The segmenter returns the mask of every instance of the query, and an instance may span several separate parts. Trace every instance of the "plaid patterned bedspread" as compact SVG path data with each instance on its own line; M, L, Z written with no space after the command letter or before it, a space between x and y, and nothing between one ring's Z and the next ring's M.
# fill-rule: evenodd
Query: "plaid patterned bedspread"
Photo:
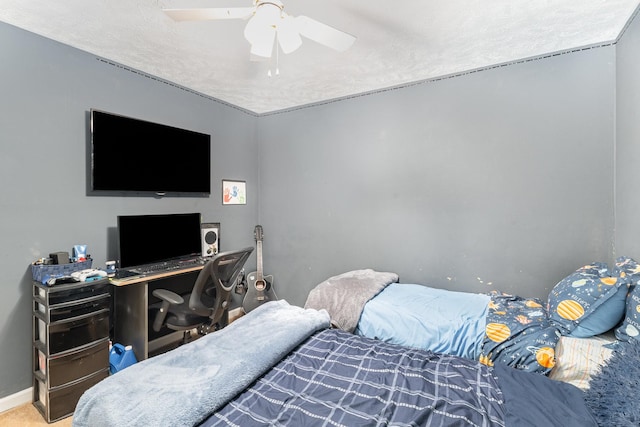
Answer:
M208 426L297 426L320 425L349 427L382 425L405 426L435 425L440 426L504 426L503 396L490 369L474 361L406 347L401 347L332 329L318 332L256 382L202 424Z

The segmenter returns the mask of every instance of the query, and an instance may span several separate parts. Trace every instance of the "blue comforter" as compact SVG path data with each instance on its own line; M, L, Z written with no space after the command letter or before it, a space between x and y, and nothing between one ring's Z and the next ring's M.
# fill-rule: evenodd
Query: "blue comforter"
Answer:
M582 392L574 386L503 366L491 368L471 360L413 348L397 346L380 341L353 335L344 331L332 329L318 332L245 391L211 416L203 425L208 426L345 426L498 426L540 426L585 427L596 425L582 398Z
M266 303L224 329L170 352L129 367L104 380L86 392L78 403L73 421L73 426L164 426L229 425L245 427L270 425L279 426L330 425L350 427L390 425L399 426L433 425L448 426L512 426L543 425L569 427L595 425L577 387L500 366L491 368L472 360L394 345L329 328L329 315L325 312L290 306L284 301Z
M128 426L189 426L197 424L264 373L315 331L329 327L329 315L324 311L309 310L289 305L284 299L264 304L223 329L169 352L131 366L100 382L83 394L76 408L73 419L73 427Z

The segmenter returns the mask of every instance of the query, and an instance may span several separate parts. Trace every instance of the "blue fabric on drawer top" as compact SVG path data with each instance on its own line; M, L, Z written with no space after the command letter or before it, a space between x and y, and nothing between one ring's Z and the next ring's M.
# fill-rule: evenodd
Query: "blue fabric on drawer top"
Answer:
M491 298L486 295L451 291L431 288L421 285L392 283L365 305L355 332L356 334L392 343L475 359L479 356L485 331L487 308Z

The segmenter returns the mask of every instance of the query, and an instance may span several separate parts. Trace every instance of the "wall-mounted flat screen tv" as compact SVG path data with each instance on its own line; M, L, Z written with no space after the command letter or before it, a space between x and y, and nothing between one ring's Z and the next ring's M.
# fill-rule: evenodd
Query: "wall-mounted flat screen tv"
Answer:
M135 195L188 196L205 197L211 193L211 146L210 135L207 134L91 109L90 114L90 195Z

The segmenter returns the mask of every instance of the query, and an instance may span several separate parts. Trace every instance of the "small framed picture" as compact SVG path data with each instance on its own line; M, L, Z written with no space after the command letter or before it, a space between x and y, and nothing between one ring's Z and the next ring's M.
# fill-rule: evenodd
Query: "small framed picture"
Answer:
M246 205L246 181L226 180L222 180L222 197L223 205Z

